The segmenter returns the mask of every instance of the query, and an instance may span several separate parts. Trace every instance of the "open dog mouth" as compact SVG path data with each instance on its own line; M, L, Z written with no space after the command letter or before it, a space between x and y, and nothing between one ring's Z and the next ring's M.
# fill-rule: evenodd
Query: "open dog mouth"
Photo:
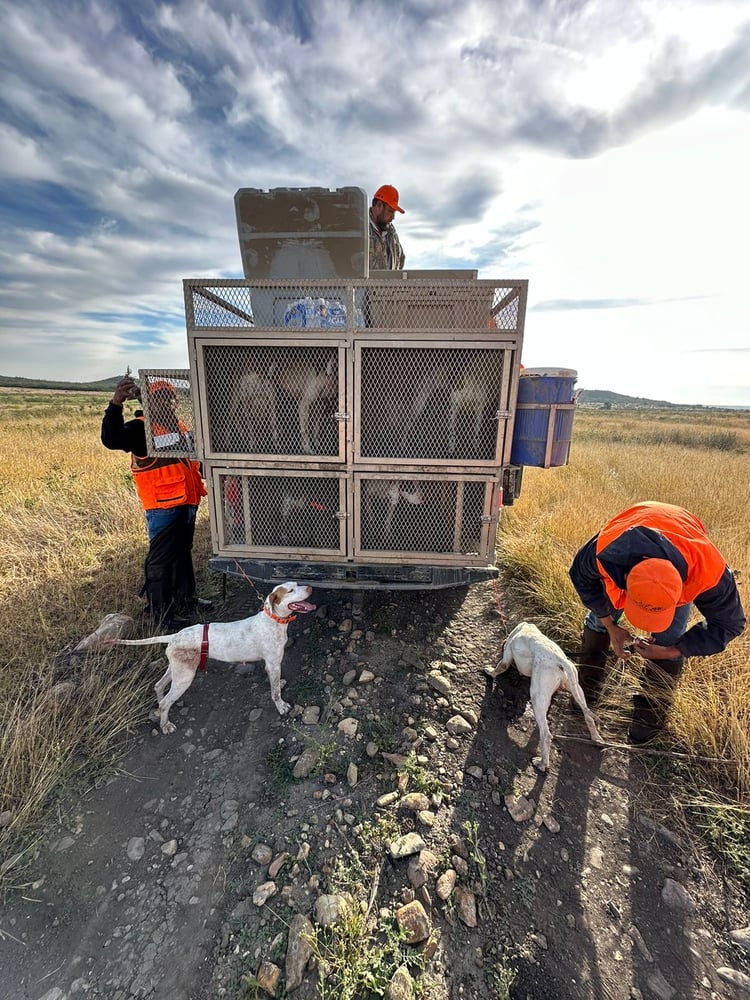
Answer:
M316 606L310 602L306 601L300 601L296 602L291 602L287 605L291 611L303 613L311 612L316 610Z

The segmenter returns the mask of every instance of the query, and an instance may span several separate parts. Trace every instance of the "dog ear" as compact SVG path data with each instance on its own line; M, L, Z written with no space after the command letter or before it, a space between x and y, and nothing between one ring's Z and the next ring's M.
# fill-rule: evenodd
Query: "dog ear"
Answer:
M272 606L275 606L281 602L289 591L288 589L281 585L279 585L269 594L269 599Z

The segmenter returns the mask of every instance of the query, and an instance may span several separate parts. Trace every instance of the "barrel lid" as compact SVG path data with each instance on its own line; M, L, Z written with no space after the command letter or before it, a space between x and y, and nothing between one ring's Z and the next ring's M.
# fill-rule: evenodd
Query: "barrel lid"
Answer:
M577 379L577 370L548 367L539 367L537 368L524 368L519 375L523 377L533 376L538 377L549 377L570 378Z

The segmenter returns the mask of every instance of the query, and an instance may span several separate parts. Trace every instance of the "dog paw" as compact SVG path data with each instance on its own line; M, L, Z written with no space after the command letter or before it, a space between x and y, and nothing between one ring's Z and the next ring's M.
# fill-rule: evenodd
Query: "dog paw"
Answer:
M280 715L285 715L291 710L292 706L288 703L283 700L275 703L277 709Z
M548 764L543 761L541 757L534 757L532 761L533 765L539 772L543 773L548 770Z
M176 725L171 722L167 722L161 726L162 733L165 735L169 735L175 733L177 729Z

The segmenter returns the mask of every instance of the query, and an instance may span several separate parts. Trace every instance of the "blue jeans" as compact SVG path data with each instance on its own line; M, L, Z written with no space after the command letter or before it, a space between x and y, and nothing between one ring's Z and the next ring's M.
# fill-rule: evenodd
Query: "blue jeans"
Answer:
M654 644L662 646L673 646L685 633L692 606L691 603L683 606L678 606L671 624L667 630L653 634ZM607 629L601 623L598 617L590 610L584 622L586 628L599 633L606 633ZM613 620L617 625L624 612L620 610L613 613Z
M195 523L198 506L190 505L169 508L145 510L149 542L165 528L181 517L186 517L186 522L189 526Z

